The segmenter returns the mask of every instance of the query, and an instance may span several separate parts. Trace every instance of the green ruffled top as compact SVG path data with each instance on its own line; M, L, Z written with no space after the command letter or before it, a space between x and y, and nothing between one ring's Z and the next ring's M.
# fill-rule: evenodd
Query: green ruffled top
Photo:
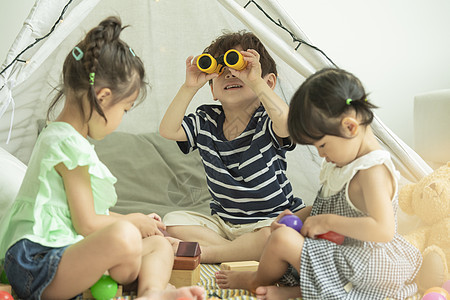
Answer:
M9 247L18 241L24 238L48 247L60 247L73 244L84 238L74 230L62 178L56 171L54 167L61 162L70 170L80 166L88 166L93 194L95 210L97 214L108 214L110 207L114 206L117 200L117 196L114 186L116 179L109 170L99 159L92 145L69 124L62 122L54 122L45 127L39 136L31 156L23 182L16 198L9 210L1 221L0 226L0 262L4 261L5 254Z

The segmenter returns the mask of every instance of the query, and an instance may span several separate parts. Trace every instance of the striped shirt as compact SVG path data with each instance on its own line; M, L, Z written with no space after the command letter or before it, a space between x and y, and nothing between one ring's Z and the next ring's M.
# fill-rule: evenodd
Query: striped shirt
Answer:
M187 136L187 142L178 142L180 149L186 154L198 148L205 170L208 188L212 196L212 200L210 204L211 214L217 214L224 220L234 224L241 224L252 223L274 217L286 209L296 211L304 207L303 201L299 198L294 197L291 184L286 175L287 164L285 155L287 150L293 150L295 146L288 138L283 140L283 145L280 145L272 128L272 122L262 105L255 111L246 128L238 137L230 141L225 138L223 131L225 117L222 107L218 105L201 105L195 112L184 117L182 124Z

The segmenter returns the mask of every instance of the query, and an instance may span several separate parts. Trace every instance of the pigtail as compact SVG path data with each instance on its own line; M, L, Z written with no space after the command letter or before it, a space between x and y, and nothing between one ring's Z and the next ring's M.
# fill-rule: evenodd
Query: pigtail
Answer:
M73 92L73 96L78 102L79 108L82 115L86 116L83 107L83 97L86 96L89 102L90 109L88 119L90 119L94 110L107 121L105 114L95 93L103 88L108 88L112 91L113 99L111 105L129 96L137 90L140 90L141 99L145 98L146 92L145 72L143 64L139 57L135 53L125 42L120 39L120 34L124 28L119 18L115 17L109 17L101 22L99 25L89 31L84 39L74 47L72 51L67 55L63 67L63 85L58 94L53 100L47 113L47 118L49 119L50 114L57 104L69 90Z
M121 21L114 17L110 17L102 22L88 33L85 39L86 44L85 57L83 64L86 71L90 76L85 79L89 85L88 92L88 97L90 104L91 111L90 112L89 118L91 117L94 109L107 121L106 117L100 105L96 95L95 84L95 77L99 70L99 58L105 45L112 43L118 39L122 30Z
M325 68L315 73L306 79L295 93L291 100L288 121L288 126L290 135L294 142L302 144L311 144L319 140L325 135L342 136L339 117L353 109L360 118L362 125L369 125L373 121L374 115L372 109L378 107L367 100L368 95L359 79L351 73L341 69L331 68Z

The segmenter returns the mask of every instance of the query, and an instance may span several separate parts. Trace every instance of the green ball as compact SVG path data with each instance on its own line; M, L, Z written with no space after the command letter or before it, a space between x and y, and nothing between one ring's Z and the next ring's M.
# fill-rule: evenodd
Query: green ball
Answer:
M106 275L102 275L102 276L90 289L93 297L98 300L104 300L114 298L116 294L118 289L118 285L110 276Z
M5 270L3 270L0 276L0 282L4 284L9 284L9 282L6 275Z

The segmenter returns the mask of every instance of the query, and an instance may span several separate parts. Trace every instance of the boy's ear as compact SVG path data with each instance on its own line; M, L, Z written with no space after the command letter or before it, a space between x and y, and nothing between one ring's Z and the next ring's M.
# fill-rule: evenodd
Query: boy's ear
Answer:
M97 98L102 105L107 105L112 98L112 91L108 88L102 88L101 90L97 92L96 97L97 95Z
M218 100L214 95L213 85L211 82L210 87L213 98L215 101Z
M341 124L342 128L344 131L345 136L352 137L354 137L357 133L359 127L359 123L355 118L351 117L346 117L342 119Z
M277 81L277 76L273 73L268 73L270 74L266 74L263 79L265 80L269 87L273 90L275 88Z

